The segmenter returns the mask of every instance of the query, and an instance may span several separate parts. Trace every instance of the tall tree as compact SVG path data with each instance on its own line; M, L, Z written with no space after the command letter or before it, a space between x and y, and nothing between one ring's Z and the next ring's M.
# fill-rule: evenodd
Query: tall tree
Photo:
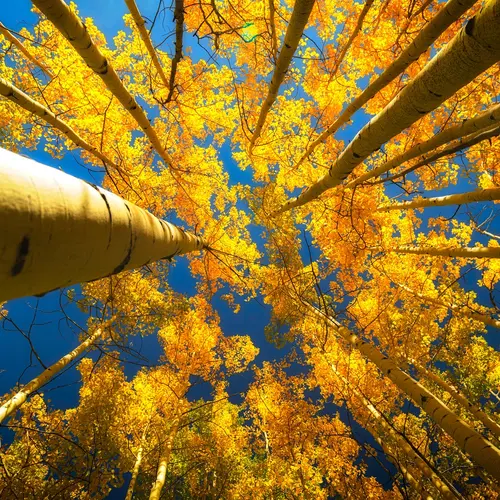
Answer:
M64 173L1 149L0 154L0 168L2 176L1 214L3 240L11 244L2 248L2 268L1 272L2 300L30 294L41 294L70 284L88 281L146 264L159 259L170 259L176 255L205 248L206 244L201 237L186 232L170 223L157 219L149 213L98 187L71 177Z

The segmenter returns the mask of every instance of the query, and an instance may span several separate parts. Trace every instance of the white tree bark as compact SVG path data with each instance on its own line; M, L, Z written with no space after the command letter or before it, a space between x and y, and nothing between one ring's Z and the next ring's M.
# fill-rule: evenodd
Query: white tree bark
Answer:
M0 302L26 295L42 294L61 287L97 279L128 269L132 269L160 259L169 259L176 255L207 248L201 237L186 232L174 225L158 219L148 212L97 186L92 185L55 169L0 148Z
M340 184L353 170L358 165L390 139L417 121L449 98L458 90L495 63L500 59L500 0L490 0L483 7L477 16L469 20L467 24L425 67L390 103L359 132L329 169L328 173L306 189L297 197L286 202L277 212L278 214L296 207L301 206L317 198L325 191Z

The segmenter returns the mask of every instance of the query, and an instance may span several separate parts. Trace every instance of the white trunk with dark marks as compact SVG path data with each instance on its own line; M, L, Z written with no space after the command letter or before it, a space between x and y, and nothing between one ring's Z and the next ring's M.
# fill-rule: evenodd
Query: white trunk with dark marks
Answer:
M336 333L355 348L370 361L374 363L384 375L388 377L397 387L427 413L432 420L453 438L459 447L470 455L476 463L480 465L493 477L500 481L500 450L489 441L463 421L438 398L398 366L394 361L383 354L379 349L362 339L346 328L342 326L307 302L301 302L316 316L321 319Z
M47 17L75 49L85 62L102 80L109 90L136 121L150 141L155 149L168 166L173 167L173 161L157 134L143 109L125 87L115 70L96 44L92 40L84 24L63 0L32 0L33 4Z
M168 81L163 69L157 53L154 47L148 32L145 26L145 20L141 15L136 3L135 0L124 0L130 12L138 30L141 38L149 54L153 64L164 85L168 87Z
M439 247L441 248L427 247L413 246L407 245L409 246L395 247L386 251L407 254L411 254L435 256L473 258L500 258L500 247Z
M63 134L77 146L87 151L109 166L124 174L120 167L99 150L88 142L75 131L72 127L43 105L36 101L9 82L0 77L0 94L15 104L21 107L27 111L39 117L61 132Z
M468 9L478 0L449 0L419 33L409 46L398 56L389 67L370 84L348 105L338 118L309 145L306 151L294 167L296 169L313 153L317 146L333 135L344 125L349 122L353 114L361 108L423 54L442 33Z
M94 333L73 350L61 358L55 363L47 368L38 376L33 379L0 407L0 423L20 408L31 394L37 391L74 360L91 346L94 342L100 338L104 330L104 326L99 326Z
M27 295L37 295L72 284L94 280L128 269L132 269L160 259L169 259L176 255L206 248L204 241L198 236L186 232L174 225L158 219L145 210L97 186L92 185L55 169L0 148L0 302Z
M409 150L403 153L362 175L349 183L346 187L352 188L368 180L381 175L386 172L397 167L406 162L424 154L430 152L447 143L453 140L476 132L488 130L500 122L500 105L495 105L477 116L450 127L435 135L430 139L409 149Z
M19 39L18 39L11 33L7 27L0 22L0 33L20 51L24 56L24 57L35 65L42 69L42 70L48 77L52 79L54 77L50 70L42 63L35 58L24 46Z
M482 410L480 406L470 402L456 387L449 383L439 376L414 360L409 360L419 372L435 383L452 396L458 404L471 413L476 418L483 423L484 426L489 429L494 436L500 441L500 425Z
M287 201L276 213L282 213L292 208L301 206L317 198L324 192L342 183L356 167L388 141L437 107L487 69L500 60L500 0L489 0L474 18L470 19L466 25L382 111L363 127L338 158L334 161L327 174L301 192L298 197Z
M278 95L280 87L289 68L293 56L297 48L314 5L314 0L295 0L294 8L287 28L286 35L278 57L268 90L268 94L261 108L256 126L250 142L250 151L252 150L263 129L268 114Z
M474 202L489 201L500 200L500 188L489 188L487 189L481 189L469 192L429 198L417 198L413 200L394 204L385 205L378 207L377 211L385 212L392 210L400 210L431 207L437 206L438 207L452 205L457 205L466 204Z

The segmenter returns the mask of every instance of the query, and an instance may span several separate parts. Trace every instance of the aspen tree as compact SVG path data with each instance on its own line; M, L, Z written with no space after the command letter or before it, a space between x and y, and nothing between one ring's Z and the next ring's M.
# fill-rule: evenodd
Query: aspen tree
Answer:
M36 66L40 68L50 79L54 78L52 72L42 63L35 58L26 48L19 39L14 36L7 27L0 22L0 33L20 51L24 56L28 60Z
M161 494L165 481L167 467L170 460L171 452L172 452L173 442L177 433L179 425L179 417L177 416L168 435L166 442L165 447L162 453L157 472L157 477L155 482L151 490L149 498L151 500L157 500L160 498Z
M326 341L319 338L313 332L314 343L331 372L343 383L346 390L340 394L345 400L345 392L353 393L376 422L366 421L364 417L362 424L374 437L386 454L388 459L391 460L391 456L395 456L384 436L380 435L380 429L387 433L406 457L409 463L416 467L424 476L428 478L443 498L462 498L452 485L443 477L411 443L405 435L398 432L389 420L363 392L359 386L349 379L350 375L356 373L356 360L351 366L350 359L344 369L346 376L342 374L332 360ZM422 493L426 493L425 488L399 461L396 465L414 489ZM366 372L358 376L358 382L367 376ZM355 409L351 406L351 412ZM342 359L343 354L339 354Z
M451 310L452 312L460 315L483 323L489 326L500 329L500 321L495 319L488 315L479 313L469 309L465 306L461 307L460 305L451 304L447 304L441 300L437 299L415 291L404 285L394 283L399 287L405 290L426 302Z
M386 251L399 253L423 255L453 257L476 258L500 258L500 247L444 247L438 248L413 246L409 245L389 249Z
M409 84L376 116L360 131L331 166L328 173L310 186L304 189L299 196L286 202L276 213L280 213L305 204L319 197L325 191L340 184L358 165L390 139L411 125L445 101L457 91L495 63L500 59L500 34L497 27L500 22L500 0L489 0L477 15L468 22L445 48L439 52Z
M392 181L405 176L421 167L429 165L438 160L444 157L449 156L469 148L479 143L497 136L500 135L500 127L495 127L488 130L479 132L469 135L447 147L427 157L412 166L389 177L383 178L380 179L371 183L373 185L382 183Z
M461 394L457 388L450 384L427 368L414 360L410 360L413 365L419 372L438 385L445 391L451 395L455 401L474 416L478 420L484 424L486 428L488 428L496 438L500 440L500 426L494 421L477 405L471 403Z
M55 363L47 368L38 376L33 379L0 407L0 423L19 408L33 392L37 391L44 385L50 381L53 377L67 366L103 335L106 326L100 325L96 329L94 333L90 335L87 339L69 353L62 357Z
M0 94L29 112L41 118L65 135L69 139L77 146L87 151L107 165L115 169L123 175L126 175L120 167L113 161L96 148L90 144L84 139L71 127L65 122L59 118L51 111L46 107L39 103L23 92L2 78L0 78Z
M168 463L166 459L162 458L159 463L157 471L157 476L149 497L150 500L157 500L159 499L165 482L166 474L167 467Z
M446 143L458 138L480 131L484 131L496 125L500 122L500 104L490 108L476 117L472 118L454 126L450 127L435 135L430 139L424 143L418 144L402 154L372 170L371 170L350 182L345 187L352 188L370 179L378 176L392 169L397 167L407 161L429 152Z
M184 26L184 0L175 0L174 18L176 23L175 53L171 63L171 69L168 84L169 92L166 101L170 102L172 99L175 87L175 80L177 72L177 68L182 56Z
M487 189L482 189L469 192L444 196L428 198L418 198L414 200L398 203L396 204L384 205L378 208L377 211L385 212L392 210L401 210L413 208L423 208L437 206L460 205L474 202L500 200L500 188L491 188Z
M137 450L136 460L135 460L131 478L127 491L126 495L125 500L132 500L134 492L135 486L139 473L143 457L145 440L146 438L146 429L143 433L138 451Z
M135 24L139 32L141 38L148 52L153 64L166 88L170 85L164 72L156 51L152 43L148 32L145 27L145 22L136 4L135 0L124 0L131 14Z
M251 139L249 149L252 150L261 133L268 114L278 95L279 89L289 67L292 58L297 48L308 20L314 4L314 0L295 0L294 8L289 22L282 48L279 54L270 84L269 85L268 94L261 108L256 127Z
M445 499L453 499L457 497L450 489L414 450L406 440L398 433L394 429L371 401L366 398L359 389L354 386L338 371L332 363L329 363L331 370L343 383L347 391L351 391L359 399L375 420L376 424L388 434L401 449L412 464L419 469L422 474L430 480L433 485ZM423 494L428 494L423 485L413 477L409 471L400 464L395 463L396 466L401 468L402 472L408 480L412 487ZM390 459L392 454L390 448L382 437L378 435L375 424L368 424L368 429Z
M139 472L142 461L143 451L143 447L142 444L137 453L136 461L135 461L133 470L131 480L128 487L125 499L128 500L132 500L135 486Z
M146 211L97 186L92 185L61 172L0 148L0 240L3 244L0 255L0 302L25 295L42 294L55 289L77 283L93 280L162 259L170 259L176 255L207 248L201 237L186 232L174 225L158 219Z
M465 451L490 474L499 481L500 478L500 450L480 434L473 429L465 422L457 417L446 405L423 386L406 373L392 360L383 354L376 348L336 322L307 302L302 302L307 306L308 310L321 319L347 342L360 351L367 359L375 364L397 387L420 407L451 437L455 440L459 447Z
M330 74L329 81L331 81L337 72L346 54L353 43L355 39L361 30L363 25L364 20L369 11L373 4L374 0L367 0L364 4L360 14L357 21L356 25L347 42L340 53L340 54L336 60L335 65L333 69Z
M125 87L114 69L110 63L91 39L84 24L70 9L63 0L32 0L33 4L45 15L71 44L85 62L102 80L109 90L136 121L148 138L156 151L169 167L174 168L172 159L156 133L143 109Z
M309 145L306 151L293 168L297 169L312 153L315 149L329 137L333 135L344 125L348 123L354 113L363 107L366 103L391 82L423 54L446 29L471 7L478 0L449 0L419 33L415 39L382 74L377 77L361 94L352 101L336 120Z
M276 62L277 55L278 49L278 43L276 29L275 19L276 9L274 3L275 0L268 0L269 8L269 22L271 34L271 54L274 62Z

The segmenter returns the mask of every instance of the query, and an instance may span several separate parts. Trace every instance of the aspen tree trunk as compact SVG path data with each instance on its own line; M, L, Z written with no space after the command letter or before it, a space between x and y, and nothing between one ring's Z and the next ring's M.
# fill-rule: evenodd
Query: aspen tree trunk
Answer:
M162 459L159 464L157 472L157 477L155 482L150 493L149 500L157 500L160 498L161 492L165 482L166 473L168 462L166 459Z
M469 20L467 24L425 67L391 102L360 131L331 166L328 173L303 191L297 198L289 200L276 213L281 213L295 207L301 206L317 198L325 191L340 184L352 171L358 165L390 139L417 121L449 98L458 90L495 63L500 59L500 0L490 0L483 7L477 16Z
M443 499L455 499L456 496L441 479L424 461L413 449L403 437L393 429L374 405L336 369L332 363L329 363L330 367L335 374L344 384L347 390L351 390L367 409L381 428L390 435L393 440L401 449L412 464L419 469L422 474L430 480L433 485L439 492ZM414 478L411 473L401 467L402 472L407 476L408 482L418 491L422 494L426 494L430 496L421 483ZM374 425L369 425L369 430L379 444L384 450L389 459L392 453L382 438L378 436Z
M495 127L484 131L480 131L465 137L440 151L429 156L412 166L389 177L380 179L370 183L373 185L388 182L402 177L424 166L429 165L438 160L444 157L449 156L461 151L469 148L481 142L500 135L500 127Z
M415 479L409 471L401 464L395 461L396 468L400 470L402 475L407 483L411 486L411 488L419 494L421 499L426 500L434 500L430 493L428 493L421 483ZM392 461L390 453L384 445L380 438L375 437L375 439L382 449L389 460Z
M61 132L77 146L87 151L107 165L115 169L123 175L126 175L117 164L108 158L100 151L87 142L73 129L65 122L57 117L54 113L44 106L39 103L7 81L0 77L0 94L29 112L41 118L48 123Z
M148 212L105 190L75 178L62 172L0 148L0 302L26 295L40 294L69 285L93 280L138 267L153 261L171 258L176 255L206 248L204 241L198 236L186 232L176 226L156 218Z
M175 53L171 63L171 67L168 85L169 91L166 101L169 103L172 99L175 87L175 81L178 65L182 57L184 26L184 0L175 0L174 18L176 25Z
M164 85L168 87L169 84L160 62L157 54L154 48L149 35L145 27L145 22L136 4L135 0L124 0L130 12L138 30L141 38L149 54L153 64Z
M73 350L61 358L55 363L42 372L39 376L34 378L28 383L18 392L0 407L0 424L11 414L21 407L29 396L31 394L50 381L53 377L67 366L95 342L103 333L103 327L100 325L92 335Z
M132 475L127 491L126 495L125 500L132 500L136 482L139 474L140 468L142 461L144 448L145 432L141 439L141 444L138 450L133 470Z
M275 19L275 9L274 0L268 0L270 14L269 15L269 22L271 33L271 50L273 62L276 62L278 47L278 43L276 30Z
M449 247L439 248L412 246L408 246L404 247L397 247L387 251L408 254L413 254L435 256L455 257L474 258L500 258L500 247Z
M384 163L378 167L369 171L357 178L347 184L346 187L351 188L380 175L390 170L399 166L405 162L429 152L451 141L464 136L488 129L496 125L500 122L500 103L490 108L476 117L472 118L454 126L450 127L435 135L430 139L413 147L389 161Z
M74 14L63 0L32 0L32 2L54 25L71 44L85 62L102 80L106 86L136 121L148 138L156 151L169 167L173 168L173 162L170 156L162 144L162 142L151 125L150 121L142 108L127 90L114 69L90 37L85 26L79 18Z
M463 306L451 305L447 304L440 300L425 295L414 291L407 286L396 283L395 284L399 287L407 291L413 295L425 301L450 310L454 313L464 316L483 323L490 326L500 329L500 321L496 320L490 316L472 311L467 309L462 309Z
M337 119L315 140L309 146L294 168L298 168L313 152L319 144L323 143L327 138L333 135L344 125L348 123L354 113L360 109L381 90L390 83L425 52L444 31L473 5L478 0L450 0L419 33L415 39L382 74L375 79L359 96L352 101Z
M50 70L42 63L36 60L24 46L20 40L18 39L0 22L0 33L20 51L25 57L28 60L41 69L48 77L52 79L54 77Z
M441 378L423 366L419 364L414 360L410 361L416 369L421 373L441 387L445 391L451 395L455 401L474 416L478 420L484 424L486 428L488 428L496 438L500 440L500 426L489 417L486 413L482 411L480 407L471 403L460 393L458 389Z
M314 0L295 0L294 8L288 25L283 45L279 54L270 84L269 85L268 94L261 108L257 124L251 139L249 150L251 151L260 135L268 114L278 95L279 89L289 67L292 58L297 48L308 20L314 4Z
M496 393L491 390L489 390L490 395L492 395L500 404L500 393L498 392Z
M177 433L178 428L179 424L179 420L177 416L172 428L167 439L165 450L161 459L158 469L157 474L157 478L150 493L149 500L159 500L165 481L167 467L169 462L174 440Z
M366 0L358 18L356 25L354 29L347 42L343 48L340 54L336 60L335 65L329 77L329 84L336 74L341 64L344 59L346 54L349 49L362 28L364 20L375 0Z
M369 343L361 339L346 328L337 324L330 318L308 303L303 302L313 314L320 318L346 341L361 352L366 358L372 362L404 393L428 414L431 419L453 438L459 447L466 452L493 477L500 481L500 450L453 413L446 405L423 386L406 373L393 361Z
M428 198L420 198L410 201L382 206L377 209L377 211L384 212L392 210L400 210L414 208L423 208L437 206L457 205L466 204L474 202L500 200L500 188L488 188L464 193Z

